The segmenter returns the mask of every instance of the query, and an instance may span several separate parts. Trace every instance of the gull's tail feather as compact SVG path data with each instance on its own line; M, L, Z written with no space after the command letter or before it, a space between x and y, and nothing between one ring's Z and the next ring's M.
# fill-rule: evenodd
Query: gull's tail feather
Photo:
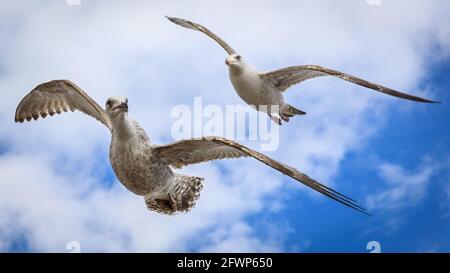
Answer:
M291 105L287 104L286 103L282 110L282 115L284 115L288 117L292 117L296 115L304 115L307 113L303 111L296 108Z
M174 178L175 182L171 188L165 193L161 197L160 193L157 198L153 195L145 196L145 201L148 209L164 214L171 215L175 214L179 212L186 212L192 209L195 205L200 195L200 191L202 190L203 186L202 184L203 178L183 175L176 174Z
M281 124L281 120L288 122L290 119L291 118L297 115L304 115L307 113L294 107L286 103L282 108L279 115L269 114L269 115L274 122L279 124L280 126Z

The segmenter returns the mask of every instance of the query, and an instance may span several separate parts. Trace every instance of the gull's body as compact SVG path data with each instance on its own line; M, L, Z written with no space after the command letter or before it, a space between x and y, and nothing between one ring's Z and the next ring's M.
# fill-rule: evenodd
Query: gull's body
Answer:
M194 205L202 188L202 178L177 174L173 172L169 165L161 162L155 154L155 150L158 146L152 145L149 138L143 128L134 120L124 114L113 123L115 130L112 131L110 150L110 163L119 181L130 191L137 195L144 196L148 208L161 213L172 214L178 211L187 211Z
M111 141L109 157L113 169L118 179L129 191L144 197L148 209L165 214L172 214L182 211L188 211L194 206L202 188L203 178L175 173L172 168L180 168L184 166L213 160L244 157L251 157L332 199L356 210L366 213L364 209L356 204L355 201L312 179L297 170L233 141L218 137L210 137L182 140L166 145L156 145L151 143L149 138L142 127L135 121L128 116L128 99L120 97L113 97L108 99L104 111L100 106L75 84L66 80L56 80L39 85L23 98L16 109L15 122L21 122L58 113L78 110L97 119L105 125L111 132Z
M147 135L137 122L129 118L124 115L115 125L117 129L112 131L110 150L110 162L118 178L127 189L138 195L145 195L151 192L159 192L165 184L173 178L173 173L169 167L157 161L153 155L153 147Z
M230 66L229 73L230 80L239 97L248 104L258 109L258 110L270 113L274 112L271 106L276 106L281 108L285 106L284 99L282 93L277 91L274 87L265 83L257 69L252 66L245 64L244 68L238 68L234 66ZM259 106L267 105L266 110L259 107Z
M232 84L237 94L248 104L256 108L260 111L267 112L273 121L281 125L281 120L288 121L290 117L297 115L304 115L306 113L285 102L283 96L283 92L293 85L297 84L312 78L324 76L333 76L352 83L356 84L387 94L401 98L421 102L435 102L430 100L414 96L391 89L339 71L315 65L309 65L293 66L268 72L261 72L247 62L232 48L222 39L205 27L197 23L184 19L172 17L166 17L172 22L186 28L202 32L217 42L229 55L226 59L226 64L229 70L229 76Z

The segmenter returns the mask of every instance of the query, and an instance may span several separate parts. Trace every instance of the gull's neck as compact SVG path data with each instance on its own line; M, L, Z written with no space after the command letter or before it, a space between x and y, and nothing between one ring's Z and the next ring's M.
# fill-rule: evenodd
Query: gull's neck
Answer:
M134 138L136 133L135 130L134 126L131 120L128 116L128 113L123 113L112 120L113 129L112 136L122 140L128 140Z
M258 73L258 71L256 68L249 64L244 61L242 61L239 67L231 65L230 67L229 65L229 71L230 75L237 76L244 74L253 73Z

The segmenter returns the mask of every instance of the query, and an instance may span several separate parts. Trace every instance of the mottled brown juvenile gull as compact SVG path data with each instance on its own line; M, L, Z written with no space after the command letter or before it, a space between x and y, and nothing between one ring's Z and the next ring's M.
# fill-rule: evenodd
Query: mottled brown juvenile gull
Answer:
M112 97L107 100L104 110L91 98L75 84L67 80L55 80L39 85L23 98L16 109L15 122L22 122L59 113L78 110L97 119L105 125L111 132L111 141L109 155L111 165L118 179L127 189L136 194L144 197L148 209L165 214L172 214L190 210L195 204L201 190L203 178L176 173L171 168L180 168L184 166L213 160L246 157L251 157L317 191L322 194L347 206L367 214L364 208L357 205L355 201L312 179L295 169L231 140L218 137L207 137L182 140L166 145L156 145L151 143L143 128L135 121L128 116L128 99L123 97Z
M229 54L225 62L229 70L229 76L232 84L239 97L248 104L260 111L267 112L273 121L281 125L281 120L288 121L292 117L296 115L302 115L307 114L284 101L283 92L293 85L297 84L309 79L324 76L333 76L341 79L382 93L401 98L419 102L431 103L436 102L404 93L383 86L342 72L317 65L307 65L293 66L268 72L261 72L250 64L221 38L205 27L197 23L187 20L179 18L165 16L172 22L183 27L199 31L205 34L217 42Z

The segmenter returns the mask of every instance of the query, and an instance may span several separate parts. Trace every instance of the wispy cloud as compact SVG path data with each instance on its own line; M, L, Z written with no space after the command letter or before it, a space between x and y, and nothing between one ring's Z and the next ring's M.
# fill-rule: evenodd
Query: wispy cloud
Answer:
M182 29L166 21L163 15L173 15L192 19L205 24L223 37L252 63L265 70L306 63L317 63L358 75L399 89L421 94L417 87L425 75L428 58L438 45L443 55L450 47L448 1L391 1L374 8L363 2L293 1L281 6L277 1L247 1L234 4L205 1L188 2L146 1L82 1L81 6L69 6L63 1L10 1L0 3L0 38L8 43L0 43L0 88L2 92L0 103L0 146L8 147L0 155L0 251L12 250L17 242L24 242L31 251L64 251L67 241L79 240L84 251L182 251L186 250L229 251L284 251L283 236L270 240L260 234L264 226L254 226L248 218L254 214L279 211L289 204L289 192L304 188L256 162L247 159L191 166L181 172L206 177L206 184L197 207L187 215L168 217L148 212L141 197L137 197L126 191L113 176L108 161L109 132L96 121L80 114L67 114L32 123L18 125L13 123L15 107L22 97L37 84L53 79L67 78L77 83L101 104L111 95L126 95L130 101L130 114L145 127L154 143L170 142L171 106L192 102L194 96L202 95L204 104L236 104L241 102L231 88L224 63L225 53L211 41L199 34ZM327 183L339 172L339 165L349 151L360 149L377 130L392 107L407 103L332 79L322 79L309 82L286 92L287 100L309 113L304 117L295 119L281 129L280 149L269 154ZM422 194L402 183L407 179L414 179L416 187L425 187L431 170L413 173L387 165L381 169L389 181L394 181L387 188L393 191L378 198L400 206L412 191L419 201ZM204 235L207 231L210 240L195 250L188 243ZM423 105L414 105L414 109L425 109Z
M239 222L231 225L231 226L218 229L213 232L209 239L211 240L205 248L200 249L201 251L210 252L279 252L283 250L282 241L278 241L276 236L269 236L261 238L254 234L254 230L246 223Z
M440 165L435 162L427 162L423 164L414 172L405 169L398 165L388 163L384 163L379 166L380 175L387 183L386 188L380 192L367 196L366 201L369 208L376 209L391 209L389 210L402 209L411 206L417 205L426 195L428 185L438 170Z

